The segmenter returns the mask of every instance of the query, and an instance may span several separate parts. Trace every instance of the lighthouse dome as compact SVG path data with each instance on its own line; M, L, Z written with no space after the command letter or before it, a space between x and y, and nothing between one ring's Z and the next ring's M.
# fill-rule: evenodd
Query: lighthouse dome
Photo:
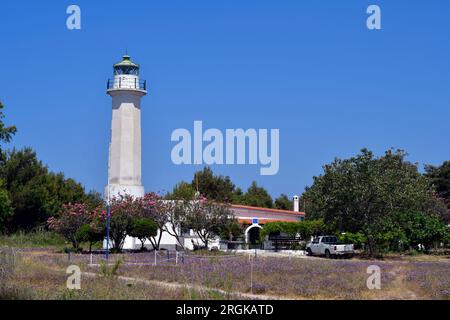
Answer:
M133 75L138 76L139 74L139 65L130 60L131 59L129 55L124 55L122 61L119 62L114 65L114 75Z

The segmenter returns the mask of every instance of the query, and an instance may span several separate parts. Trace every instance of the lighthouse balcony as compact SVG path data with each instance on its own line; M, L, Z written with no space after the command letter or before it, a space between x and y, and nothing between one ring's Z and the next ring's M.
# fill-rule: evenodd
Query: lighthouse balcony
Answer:
M107 84L107 90L124 90L122 89L129 90L133 90L146 91L147 89L147 85L146 80L140 80L136 78L125 78L123 79L119 77L118 78L112 79L108 79Z

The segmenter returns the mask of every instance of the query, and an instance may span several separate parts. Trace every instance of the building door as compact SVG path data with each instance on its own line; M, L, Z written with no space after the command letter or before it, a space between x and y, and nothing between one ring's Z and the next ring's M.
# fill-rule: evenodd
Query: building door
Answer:
M259 244L260 242L260 228L258 227L254 227L249 230L249 244L254 245Z

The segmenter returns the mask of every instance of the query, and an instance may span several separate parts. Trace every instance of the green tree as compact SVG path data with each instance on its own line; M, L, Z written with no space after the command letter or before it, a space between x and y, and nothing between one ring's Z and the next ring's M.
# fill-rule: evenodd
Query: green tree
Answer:
M198 190L200 194L211 200L217 201L218 202L227 203L232 201L234 197L235 187L231 180L228 176L218 176L214 175L212 170L208 167L206 167L201 171L195 173L191 184L194 190Z
M429 179L431 184L437 193L439 197L444 198L448 208L450 209L450 161L445 161L442 165L437 167L430 165L425 166L426 175Z
M113 251L117 252L121 252L124 244L125 238L132 228L133 224L133 220L137 218L141 213L141 209L142 207L140 201L136 199L129 195L122 195L111 199L110 208L111 206L110 217L110 226L109 230L113 248Z
M328 229L324 223L324 221L320 219L321 220L313 220L294 222L269 222L265 224L260 234L260 239L263 241L266 236L273 235L286 235L290 237L299 237L303 240L307 241L310 237L315 236L326 233L330 233Z
M152 245L154 250L160 250L160 244L163 234L166 230L169 219L172 215L169 213L173 211L177 201L163 201L159 195L155 193L147 193L143 198L139 199L140 207L140 217L147 218L153 221L156 225L159 231L155 236L151 236L148 238ZM180 201L186 201L185 199Z
M62 173L57 174L49 172L47 167L42 164L38 159L35 152L31 148L26 148L18 151L14 149L6 154L0 166L0 179L4 181L4 187L9 193L14 213L7 223L7 227L9 231L14 231L19 229L26 230L30 230L39 225L45 224L48 218L52 216L56 216L63 204L83 202L85 197L84 188L72 179L65 179Z
M91 253L93 244L100 242L104 239L105 235L105 228L104 223L100 225L101 224L90 223L92 224L85 224L83 225L76 231L75 236L77 243L86 242L90 243L89 244L89 253Z
M166 199L175 200L191 200L194 198L195 194L196 191L192 185L184 181L178 183L173 189L171 193L168 193L165 197Z
M287 210L293 210L293 201L289 199L287 195L283 194L281 194L275 201L275 207L276 209Z
M232 203L237 204L242 204L243 202L242 198L243 200L244 193L241 188L237 187L235 190L234 195L233 193Z
M324 173L318 177L314 177L314 184L307 189L304 195L308 201L308 218L313 219L324 218L326 223L340 231L361 232L367 239L369 254L373 256L386 240L386 235L395 234L398 227L395 223L395 217L400 212L424 211L428 210L427 214L435 214L434 209L427 205L434 200L429 189L428 180L418 172L417 166L405 160L406 154L402 151L387 151L384 156L377 158L368 149L364 149L356 156L345 160L337 159L332 163L324 166ZM398 232L394 237L398 237Z
M104 200L101 194L98 192L94 190L90 190L84 197L84 202L89 210L93 210L98 207L104 205Z
M202 197L197 201L184 202L185 218L185 222L184 226L194 230L202 242L204 243L205 247L208 247L209 242L213 237L218 236L224 231L224 226L230 226L236 223L234 216L227 205L219 204Z
M13 214L13 209L11 205L11 203L8 192L4 189L1 187L2 183L0 180L0 233L4 233L6 226L6 222L10 219Z
M267 190L262 187L259 187L256 182L257 181L253 181L251 185L248 189L246 193L242 196L242 204L252 206L258 207L273 208L273 201L270 195L267 191Z
M16 127L14 126L6 126L3 121L5 117L3 110L4 106L0 101L0 143L3 142L8 143L11 141L12 137L17 131ZM1 145L0 146L0 153L4 153L3 152Z
M242 237L244 233L244 229L242 224L239 223L237 219L229 218L231 219L226 219L225 223L224 224L219 226L219 230L218 232L219 236L221 239L225 239L231 241L236 240Z
M4 187L4 181L0 177L0 232L4 232L6 228L6 224L8 220L12 217L13 213L12 203L8 191ZM3 112L4 106L0 101L0 164L1 166L5 158L5 155L2 148L1 143L9 143L17 130L15 126L6 126L3 120L5 116Z
M135 237L139 239L141 243L141 249L142 251L146 250L144 245L146 240L152 238L156 237L158 232L158 226L153 220L146 218L141 218L133 221L129 234L130 236Z
M425 250L429 250L434 245L436 245L440 242L444 241L448 227L441 222L438 218L419 211L399 213L396 221L398 226L401 226L401 229L405 237L406 244L410 247L417 249L419 245L423 246Z

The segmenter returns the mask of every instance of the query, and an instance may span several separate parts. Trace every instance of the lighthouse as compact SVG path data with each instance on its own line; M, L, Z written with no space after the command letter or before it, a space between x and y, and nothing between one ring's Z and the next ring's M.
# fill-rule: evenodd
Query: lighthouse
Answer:
M135 197L142 197L144 194L144 187L142 186L141 167L141 98L147 94L146 81L139 80L140 66L132 61L128 55L125 55L121 61L113 66L114 78L107 81L107 93L112 99L112 110L111 139L109 149L108 184L105 190L105 196L106 200L122 195L131 195Z

